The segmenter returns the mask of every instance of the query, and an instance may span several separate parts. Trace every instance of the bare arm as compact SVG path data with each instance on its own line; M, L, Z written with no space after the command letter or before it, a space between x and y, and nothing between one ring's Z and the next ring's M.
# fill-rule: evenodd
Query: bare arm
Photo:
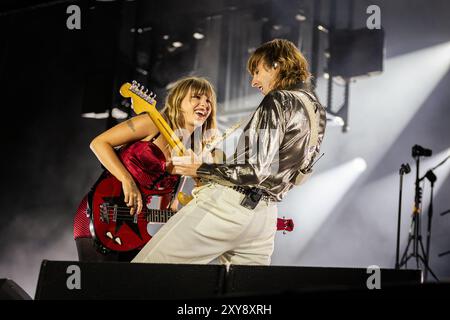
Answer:
M114 147L120 146L132 142L144 139L149 136L153 136L159 131L149 116L145 114L135 117L119 124L106 131L94 138L90 144L91 149L104 167L122 183L125 196L125 202L128 206L132 207L130 213L133 214L136 207L138 213L142 210L142 199L139 191L131 175L121 162L114 149Z

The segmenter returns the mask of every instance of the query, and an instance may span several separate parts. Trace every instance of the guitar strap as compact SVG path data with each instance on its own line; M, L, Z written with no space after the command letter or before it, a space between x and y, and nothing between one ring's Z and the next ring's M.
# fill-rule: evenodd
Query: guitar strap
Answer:
M87 201L86 212L86 216L91 219L92 213L92 204L94 193L96 189L98 184L103 180L108 173L108 172L105 168L104 170L101 174L97 180L91 188L87 195Z
M180 176L177 181L174 187L174 193L173 191L171 199L167 207L168 208L170 208L174 201L175 197L182 188L182 187L184 184L179 188L181 180L186 178Z
M309 93L302 91L298 92L298 96L302 102L305 108L307 116L309 120L310 128L311 132L309 141L307 147L308 153L316 149L318 142L318 131L317 118L315 114L317 110L312 100L313 99ZM295 181L294 182L295 185L299 185L303 183L311 176L313 172L312 168L313 164L314 156L310 159L306 159L309 161L305 161L306 165L301 167L296 173L294 177Z

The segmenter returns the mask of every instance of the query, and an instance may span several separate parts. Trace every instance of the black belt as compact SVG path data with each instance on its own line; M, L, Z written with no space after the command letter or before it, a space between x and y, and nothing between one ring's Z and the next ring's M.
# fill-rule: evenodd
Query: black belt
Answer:
M234 187L230 187L234 190L245 195L249 195L252 191L251 189L247 189L239 186L232 186ZM267 195L263 193L261 197L261 200L268 201L266 202L273 201L270 196Z

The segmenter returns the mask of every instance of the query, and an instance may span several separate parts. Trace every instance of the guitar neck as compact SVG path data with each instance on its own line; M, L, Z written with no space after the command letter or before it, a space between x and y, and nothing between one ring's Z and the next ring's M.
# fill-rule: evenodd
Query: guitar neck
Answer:
M156 109L152 110L148 110L147 112L150 117L157 127L161 133L175 151L178 156L182 156L186 150L184 146L178 137L170 127L166 121Z
M235 132L238 128L242 125L243 121L241 121L228 128L222 135L222 136L214 138L213 140L206 145L202 152L202 156L210 152L215 149L215 148L219 143L228 138L228 136Z
M170 210L169 210L149 209L148 209L146 213L146 216L147 222L164 223L165 223L177 212Z

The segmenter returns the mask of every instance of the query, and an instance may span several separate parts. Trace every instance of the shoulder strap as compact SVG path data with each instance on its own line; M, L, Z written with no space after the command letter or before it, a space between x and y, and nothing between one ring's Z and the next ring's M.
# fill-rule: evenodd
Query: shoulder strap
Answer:
M158 133L152 138L151 138L150 142L154 142L154 140L155 140L159 137L160 133L158 130Z
M311 133L307 148L309 151L311 147L316 147L318 143L318 127L316 119L316 112L314 103L311 100L313 99L309 93L302 91L300 91L298 95L304 106L309 120ZM305 182L309 177L312 173L311 163L314 159L309 159L309 161L306 165L301 167L297 172L295 176L295 180L294 184L299 185Z
M311 134L308 146L308 150L311 146L316 146L318 143L318 127L316 119L315 111L315 107L311 100L308 96L310 95L302 91L301 91L299 95L300 99L305 107L306 112L309 119Z
M168 205L167 204L167 208L170 208L175 199L175 196L180 192L183 187L186 180L186 177L183 176L183 177L180 176L177 181L174 187L174 190L172 194L171 199ZM180 186L181 179L182 181L183 179L183 184L182 182Z

